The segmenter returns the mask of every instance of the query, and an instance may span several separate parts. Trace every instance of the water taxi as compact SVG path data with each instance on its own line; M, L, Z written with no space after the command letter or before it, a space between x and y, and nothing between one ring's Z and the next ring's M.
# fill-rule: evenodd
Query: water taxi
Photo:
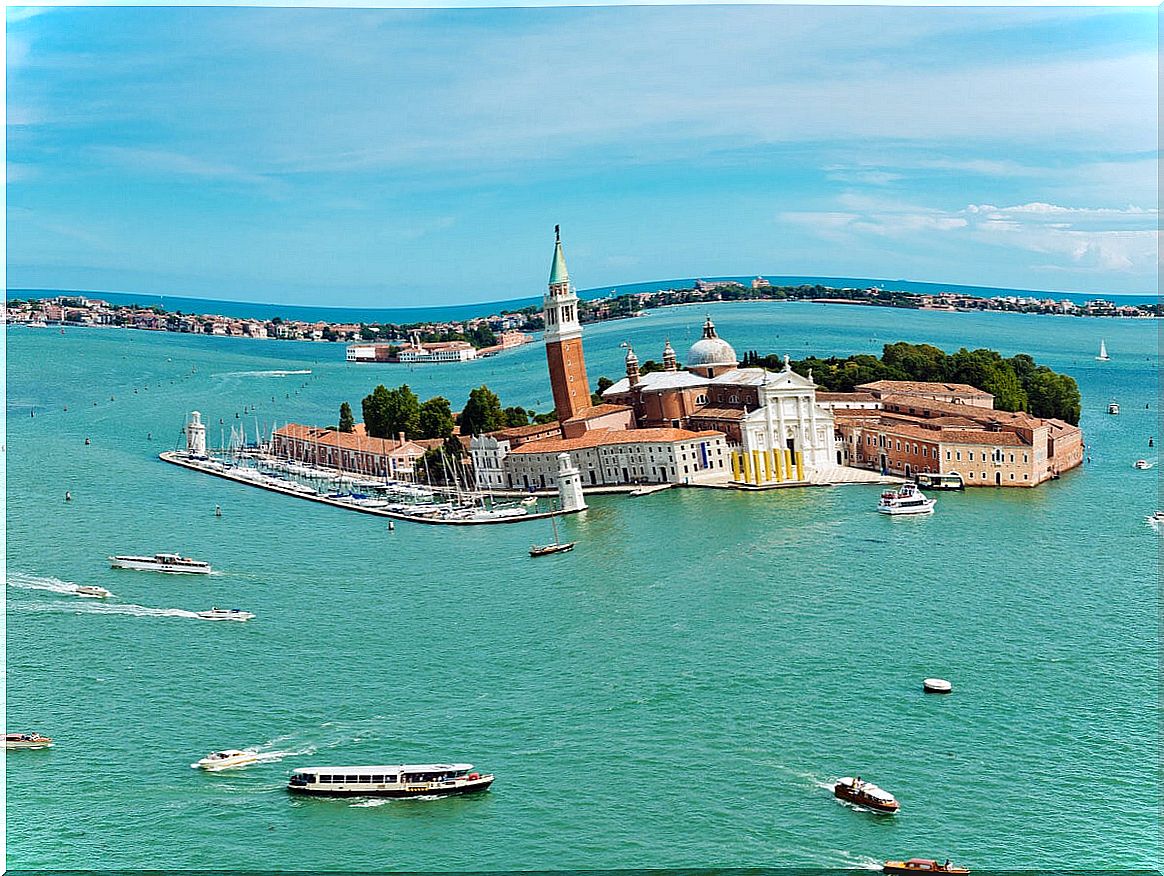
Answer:
M847 802L863 807L880 814L894 814L900 809L898 801L889 793L875 784L863 780L859 777L845 777L838 780L834 786L834 796Z
M237 608L225 609L214 607L210 610L195 613L199 618L212 621L235 621L244 622L255 617L254 614Z
M245 766L259 762L262 758L258 753L252 750L244 750L228 749L211 753L191 765L192 768L214 771L229 769Z
M34 750L52 747L53 740L38 733L6 733L6 750Z
M929 859L913 858L905 861L886 861L882 869L883 873L900 874L929 873L948 874L955 876L965 876L970 873L970 869L953 864L948 860L943 864L939 864L937 860Z
M494 781L494 775L475 772L472 764L422 764L416 765L312 767L297 769L292 773L287 788L294 793L322 796L344 796L408 798L427 796L444 796L486 791Z
M209 563L184 557L178 554L160 553L151 557L128 555L120 555L109 557L112 568L152 571L168 573L207 574L211 573L212 569Z
M113 596L110 591L102 587L94 585L78 585L74 591L77 596L87 598L107 598Z
M882 492L877 508L878 513L893 515L925 514L933 512L936 500L928 498L918 490L917 485L911 482L906 482L897 490L889 490Z

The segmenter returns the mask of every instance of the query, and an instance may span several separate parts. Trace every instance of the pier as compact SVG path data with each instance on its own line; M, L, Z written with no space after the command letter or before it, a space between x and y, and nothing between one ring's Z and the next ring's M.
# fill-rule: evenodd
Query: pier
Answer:
M585 510L585 506L560 509L550 511L487 519L441 519L434 516L405 514L385 509L360 506L317 493L310 493L268 482L259 483L250 478L240 476L229 468L221 467L221 463L208 457L194 457L179 451L165 451L158 455L162 461L187 469L214 476L241 484L296 498L308 500L340 509L393 520L430 525L469 526L518 523L559 517Z

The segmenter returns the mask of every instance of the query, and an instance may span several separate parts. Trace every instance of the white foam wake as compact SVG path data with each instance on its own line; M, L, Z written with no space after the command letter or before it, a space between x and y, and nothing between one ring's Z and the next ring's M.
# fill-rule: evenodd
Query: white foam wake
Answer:
M201 619L196 612L174 608L156 608L130 604L109 604L78 601L79 602L29 603L8 604L10 610L41 612L70 613L80 614L85 613L142 617L175 617Z
M47 591L62 594L74 594L78 585L50 576L41 576L10 570L7 574L7 582L8 586L21 589Z
M308 375L313 372L309 369L302 370L265 370L247 371L229 372L216 374L215 377L281 377L299 375Z

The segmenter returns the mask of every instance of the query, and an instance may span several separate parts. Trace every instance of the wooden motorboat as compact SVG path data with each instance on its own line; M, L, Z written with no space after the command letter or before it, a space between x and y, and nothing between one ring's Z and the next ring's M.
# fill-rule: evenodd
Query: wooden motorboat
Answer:
M52 747L54 740L34 732L28 733L6 733L6 750L34 750Z
M859 777L845 777L838 780L834 786L834 796L849 803L863 807L880 814L894 814L900 809L899 804L893 796L875 784L863 780Z
M932 873L939 874L952 874L952 876L965 876L970 873L970 869L952 864L948 859L944 864L932 859L914 858L902 861L888 860L882 867L884 873L899 874Z

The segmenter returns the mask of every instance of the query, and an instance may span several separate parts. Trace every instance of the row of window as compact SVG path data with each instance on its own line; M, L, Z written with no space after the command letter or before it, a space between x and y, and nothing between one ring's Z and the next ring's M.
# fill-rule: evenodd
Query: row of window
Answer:
M322 774L318 776L318 781L322 783L334 783L351 784L370 783L375 784L396 783L397 779L397 775L334 775Z

